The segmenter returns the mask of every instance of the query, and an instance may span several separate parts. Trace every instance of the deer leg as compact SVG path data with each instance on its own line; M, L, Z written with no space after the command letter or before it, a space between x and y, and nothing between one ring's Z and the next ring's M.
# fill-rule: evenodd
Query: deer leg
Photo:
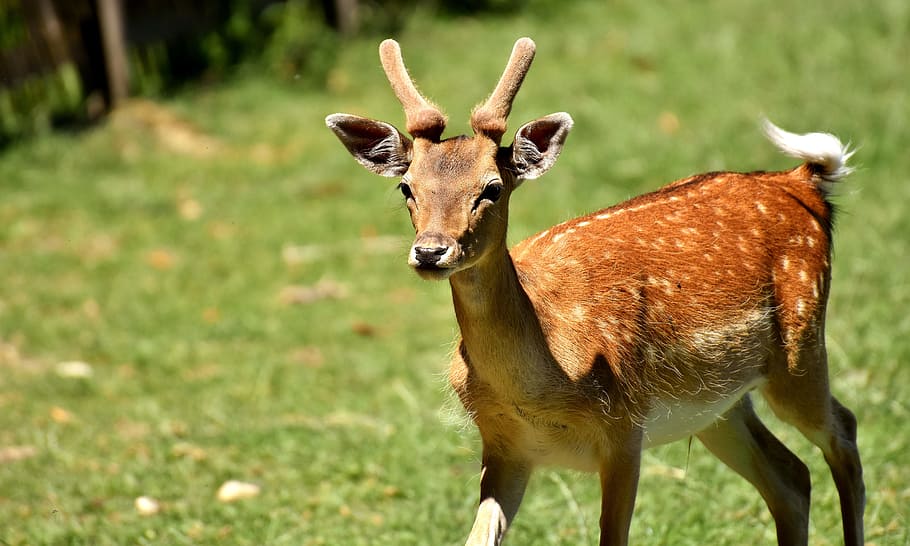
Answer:
M642 446L641 432L637 431L632 439L626 443L603 464L600 473L602 492L602 500L600 524L601 533L599 542L601 546L627 546L629 538L629 531L633 513L639 478Z
M699 440L717 457L729 467L755 486L766 502L775 521L779 546L805 546L808 542L808 534L810 495L810 480L809 471L805 464L782 444L762 423L754 412L750 398L747 394L719 420L697 434Z
M531 466L523 462L510 460L502 456L492 454L485 450L481 478L481 500L474 523L465 546L498 546L517 512L523 496L531 471Z
M864 545L863 515L865 503L865 488L862 476L862 467L856 441L856 419L852 413L831 395L829 388L826 351L820 335L815 335L799 345L804 349L796 350L789 360L796 365L786 369L777 369L770 374L769 381L763 389L763 393L770 406L777 416L799 429L801 433L821 450L829 467L839 494L843 525L845 546L860 546Z

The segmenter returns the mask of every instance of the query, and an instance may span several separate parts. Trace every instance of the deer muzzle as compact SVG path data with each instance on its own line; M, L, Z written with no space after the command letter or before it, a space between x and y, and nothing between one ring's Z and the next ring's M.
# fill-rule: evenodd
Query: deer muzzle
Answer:
M462 254L459 243L453 238L440 233L421 233L411 247L408 262L422 277L430 279L440 279L447 278L461 262Z

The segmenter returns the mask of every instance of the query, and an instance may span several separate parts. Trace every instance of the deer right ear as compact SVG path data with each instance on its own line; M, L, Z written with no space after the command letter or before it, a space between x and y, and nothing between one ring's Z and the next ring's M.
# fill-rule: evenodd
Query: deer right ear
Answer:
M357 161L370 171L383 176L390 177L401 176L408 170L412 155L412 142L392 125L384 122L347 114L337 113L326 117L326 124L335 134Z

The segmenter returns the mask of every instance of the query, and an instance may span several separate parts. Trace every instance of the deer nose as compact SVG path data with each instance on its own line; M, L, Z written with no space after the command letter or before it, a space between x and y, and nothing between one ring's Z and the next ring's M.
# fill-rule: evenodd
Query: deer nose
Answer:
M444 255L448 253L450 249L448 246L414 246L414 255L419 265L436 265Z

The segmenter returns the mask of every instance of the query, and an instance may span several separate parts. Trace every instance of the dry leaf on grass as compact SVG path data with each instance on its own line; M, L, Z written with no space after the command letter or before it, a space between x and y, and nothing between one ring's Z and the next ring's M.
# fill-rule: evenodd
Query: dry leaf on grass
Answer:
M359 321L354 321L351 325L351 331L357 335L364 337L373 337L377 335L378 331L377 327L367 322L358 320Z
M140 496L134 500L134 506L139 514L145 516L153 515L159 513L161 509L160 503L154 498L147 496Z
M304 286L300 285L290 285L283 288L280 292L278 298L280 302L286 305L300 305L312 303L324 299L341 299L347 296L347 288L335 281L324 279L313 285Z
M295 363L301 364L305 367L310 368L319 368L323 366L325 362L325 357L320 348L313 346L304 346L296 349L289 355L290 360Z
M38 451L36 447L27 445L25 446L16 446L0 447L0 464L18 461L33 457L37 455Z
M172 446L171 451L171 455L175 457L187 458L199 462L207 459L209 454L202 448L193 444L185 442L181 442Z
M61 407L57 406L53 406L50 410L50 415L52 420L57 423L62 424L67 424L72 422L76 419L73 414L67 410Z
M663 111L658 118L658 126L661 132L666 135L672 135L678 132L680 128L680 121L678 117L675 113L668 111Z
M681 468L660 464L652 464L644 467L643 472L645 475L666 477L678 480L684 480L686 477L686 470Z
M233 502L238 500L250 498L258 496L261 490L260 486L251 483L234 480L229 480L220 487L217 492L217 499L222 502Z
M166 271L173 268L177 260L175 254L166 249L160 248L149 251L146 253L145 258L146 263L153 268L159 271Z
M385 255L397 253L406 253L407 244L403 238L397 236L370 235L354 240L346 240L323 244L305 244L301 245L285 244L281 252L283 262L289 267L298 266L302 264L310 263L347 253L349 248L356 247L360 255Z
M87 363L80 361L67 361L58 363L55 368L57 375L66 378L90 378L93 374L93 368Z
M190 221L194 221L200 218L203 213L203 207L196 199L190 198L180 198L177 203L177 209L180 216L183 220Z

